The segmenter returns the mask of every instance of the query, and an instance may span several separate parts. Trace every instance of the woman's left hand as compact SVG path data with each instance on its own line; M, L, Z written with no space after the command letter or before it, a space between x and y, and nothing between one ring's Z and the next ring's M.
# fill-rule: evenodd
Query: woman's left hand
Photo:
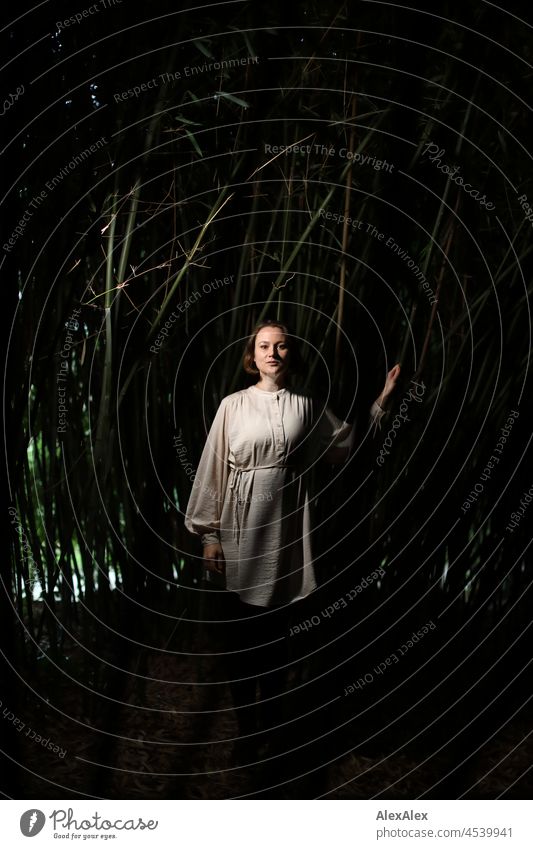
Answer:
M400 364L398 363L388 372L384 387L381 394L377 400L379 405L383 407L389 397L395 389L400 372Z

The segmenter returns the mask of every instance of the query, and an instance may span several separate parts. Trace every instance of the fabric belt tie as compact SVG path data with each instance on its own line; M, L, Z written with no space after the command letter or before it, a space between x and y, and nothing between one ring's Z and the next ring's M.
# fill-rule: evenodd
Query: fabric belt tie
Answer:
M233 491L231 495L233 502L233 540L238 543L240 538L240 530L238 504L245 502L241 497L241 489L243 478L243 473L259 470L275 468L290 468L292 464L280 463L249 467L238 467L230 465L230 472L229 489Z

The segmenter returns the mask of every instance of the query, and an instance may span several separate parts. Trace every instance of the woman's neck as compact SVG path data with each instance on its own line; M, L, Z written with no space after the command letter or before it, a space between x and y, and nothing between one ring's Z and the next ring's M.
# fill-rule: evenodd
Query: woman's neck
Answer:
M256 384L257 387L265 391L275 392L281 389L286 387L286 382L285 378L281 376L277 381L271 377L267 375L268 376L262 376Z

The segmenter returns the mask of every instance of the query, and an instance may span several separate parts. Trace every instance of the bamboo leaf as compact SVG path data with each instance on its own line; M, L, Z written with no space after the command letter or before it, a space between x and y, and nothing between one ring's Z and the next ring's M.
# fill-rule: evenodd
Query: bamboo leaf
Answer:
M203 153L198 143L194 134L190 133L190 131L186 129L186 134L190 141L193 146L201 158L202 156L203 158Z
M198 50L205 56L210 59L214 59L214 56L206 45L205 41L201 40L195 40L193 43Z
M233 94L222 91L218 91L218 95L225 98L230 101L244 108L249 108L250 104Z

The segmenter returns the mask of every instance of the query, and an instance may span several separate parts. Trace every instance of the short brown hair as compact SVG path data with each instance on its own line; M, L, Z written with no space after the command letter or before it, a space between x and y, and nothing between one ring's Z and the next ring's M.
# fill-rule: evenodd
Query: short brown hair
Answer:
M246 342L243 357L243 365L244 369L248 374L255 375L260 374L254 363L256 337L260 330L267 328L279 328L285 336L290 355L289 365L288 369L289 373L297 373L302 369L303 363L297 341L289 329L284 323L273 320L268 320L257 324Z

